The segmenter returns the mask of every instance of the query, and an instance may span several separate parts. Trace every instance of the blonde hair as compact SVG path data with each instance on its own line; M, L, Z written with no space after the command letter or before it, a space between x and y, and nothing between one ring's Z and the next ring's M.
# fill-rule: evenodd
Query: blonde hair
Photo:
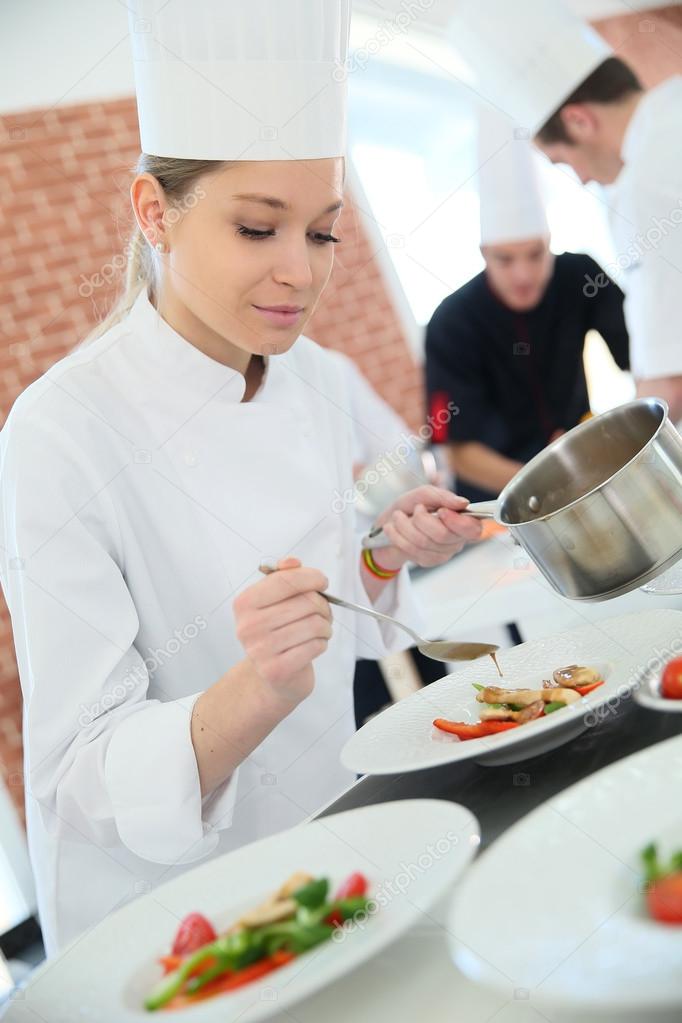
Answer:
M154 249L146 239L136 221L125 249L127 259L123 287L116 297L110 310L85 338L78 347L93 341L119 322L127 315L143 288L148 290L152 302L156 304L159 290L160 278L158 259ZM141 153L132 171L134 176L147 172L157 179L164 192L170 207L182 209L183 203L201 176L229 167L232 162L226 161L194 160L157 156Z

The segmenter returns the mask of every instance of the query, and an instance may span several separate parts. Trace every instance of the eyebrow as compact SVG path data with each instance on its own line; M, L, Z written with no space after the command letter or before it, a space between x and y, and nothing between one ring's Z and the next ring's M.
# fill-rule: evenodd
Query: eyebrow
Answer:
M290 205L284 201L278 198L266 195L255 193L246 193L242 194L237 194L232 196L233 199L259 203L267 205L271 208L286 211L290 210ZM339 201L326 208L323 212L328 213L334 212L342 208L344 204L343 201Z

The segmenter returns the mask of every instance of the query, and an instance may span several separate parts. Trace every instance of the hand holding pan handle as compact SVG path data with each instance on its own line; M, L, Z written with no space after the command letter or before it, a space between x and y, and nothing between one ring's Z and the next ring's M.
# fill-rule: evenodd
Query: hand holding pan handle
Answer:
M481 519L492 519L497 520L498 506L498 502L494 500L493 501L479 502L471 504L462 510L461 514L466 515ZM362 538L362 547L366 549L378 549L382 547L390 546L390 542L384 533L382 526L375 526ZM430 514L437 514L437 509Z

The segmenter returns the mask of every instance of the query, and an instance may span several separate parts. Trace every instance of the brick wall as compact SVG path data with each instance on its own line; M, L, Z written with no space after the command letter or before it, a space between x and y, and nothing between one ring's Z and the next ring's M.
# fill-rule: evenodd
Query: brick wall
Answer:
M134 99L103 102L2 116L0 135L0 171L4 185L0 207L0 417L2 423L16 395L80 340L109 306L119 282L97 288L91 298L82 298L78 287L122 253L130 226L128 186L139 143ZM416 428L422 417L420 374L409 353L373 253L349 202L340 222L345 244L338 246L335 270L325 297L306 331L321 343L344 351L356 361L376 389ZM598 26L623 58L629 60L649 86L682 69L682 14L678 5L602 21ZM0 771L21 813L24 807L21 779L20 695L8 613L0 597Z

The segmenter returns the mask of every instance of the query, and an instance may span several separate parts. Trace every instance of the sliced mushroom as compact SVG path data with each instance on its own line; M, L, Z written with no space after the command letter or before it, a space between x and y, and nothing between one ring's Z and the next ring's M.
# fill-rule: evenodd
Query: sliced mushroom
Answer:
M528 706L539 700L546 702L560 701L567 703L571 703L581 698L579 693L572 689L559 687L547 688L540 690L518 689L504 689L497 687L487 687L478 693L476 698L478 702L489 703L509 703L524 707Z
M597 682L602 681L600 674L594 667L585 666L581 666L573 664L556 670L553 673L554 680L557 684L570 687L589 685Z
M289 877L280 888L276 894L275 899L283 899L287 898L303 886L315 880L314 876L304 871L298 871Z
M299 871L290 876L278 890L278 891L264 902L242 916L235 924L234 928L247 927L252 928L266 925L284 920L296 915L297 909L297 903L290 896L300 888L314 880L313 876L303 871Z
M254 928L267 925L288 919L296 915L297 905L293 899L280 899L267 902L243 915L237 922L238 927Z

